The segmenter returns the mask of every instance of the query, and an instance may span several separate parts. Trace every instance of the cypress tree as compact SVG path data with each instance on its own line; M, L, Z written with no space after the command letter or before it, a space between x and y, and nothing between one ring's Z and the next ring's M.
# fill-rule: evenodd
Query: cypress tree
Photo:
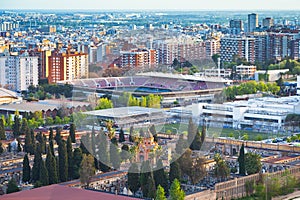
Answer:
M53 156L55 156L54 151L53 136L53 130L54 129L50 128L49 138L48 141L49 139L49 144L50 150Z
M43 186L49 185L49 178L47 169L45 165L45 163L42 159L41 161L40 168L40 173L39 178L40 178L39 180Z
M155 197L156 191L155 183L152 173L151 176L148 177L147 184L147 197L153 199Z
M149 129L149 130L153 136L154 137L154 141L157 142L158 142L157 134L156 129L154 124L152 124Z
M58 150L59 158L59 173L60 181L63 182L67 181L68 179L68 157L67 152L66 143L63 139L59 144Z
M239 168L239 174L241 175L245 175L245 156L244 145L243 143L240 149L239 158L238 156Z
M165 193L165 192L164 188L159 185L158 186L156 191L156 195L155 200L167 200Z
M74 179L78 179L80 177L79 172L80 167L83 157L81 148L76 148L74 149L73 158L73 177Z
M173 200L184 200L185 195L184 191L180 188L180 183L176 178L172 183L170 189L169 194L170 192L170 198L168 199Z
M201 137L201 141L203 145L206 135L206 123L203 123Z
M179 164L177 160L173 161L170 164L169 179L170 183L171 183L175 180L173 179L177 179L180 180L181 178L181 172Z
M143 162L141 166L140 182L142 191L144 196L147 197L148 195L148 183L149 177L153 176L152 175L151 168L149 160L147 160Z
M19 115L16 113L14 117L14 122L12 127L13 131L13 134L16 139L20 134L21 123L20 120Z
M98 141L99 141L97 156L98 156L100 162L99 164L101 171L105 172L109 171L109 167L107 165L110 163L109 160L110 157L109 156L108 143L106 135L102 132L101 131L98 135L99 139Z
M48 148L46 159L46 167L48 172L49 180L49 184L54 184L58 183L57 168L56 164L56 160L54 156L52 154L49 145Z
M194 139L196 134L197 134L198 129L196 124L193 122L192 118L189 119L188 130L188 143L191 144Z
M120 168L121 160L120 154L117 144L116 144L112 142L110 144L110 160L112 165L115 170Z
M131 142L133 142L133 137L134 129L131 125L130 129L129 140Z
M70 181L73 177L73 157L72 144L70 135L69 134L67 141L67 147L68 163L68 178Z
M7 187L6 193L8 194L20 191L20 189L19 189L15 179L13 178L8 182Z
M202 145L201 136L200 131L198 130L191 144L190 145L190 149L193 150L200 150Z
M71 137L72 144L73 143L77 142L76 141L75 132L76 132L76 128L74 123L71 123L70 126L69 134Z
M121 128L119 135L119 143L121 143L125 141L125 138L123 129Z
M0 118L0 140L6 140L5 129L4 122L3 118Z
M166 192L168 189L168 181L166 175L164 171L163 164L161 159L159 159L157 163L156 169L153 173L155 182L155 186L158 187L158 185L161 185L164 189Z
M55 138L54 138L57 144L60 145L58 144L62 141L61 134L61 128L56 128L56 133Z
M28 155L26 153L23 160L23 167L22 172L23 170L23 176L22 178L23 182L29 182L31 177L31 169L29 163Z
M140 177L138 165L136 163L132 163L128 170L128 187L133 193L134 195L137 192L140 187L140 183L139 181Z
M23 118L22 121L21 129L20 130L21 134L26 134L29 130L28 123L26 118Z
M34 153L34 148L32 142L31 134L29 129L25 130L27 131L25 134L25 144L24 148L25 152L30 153L32 156Z
M32 181L34 182L39 180L40 178L40 168L42 167L40 167L42 159L40 148L40 144L37 144L37 149L36 147L34 158L34 162L32 170Z

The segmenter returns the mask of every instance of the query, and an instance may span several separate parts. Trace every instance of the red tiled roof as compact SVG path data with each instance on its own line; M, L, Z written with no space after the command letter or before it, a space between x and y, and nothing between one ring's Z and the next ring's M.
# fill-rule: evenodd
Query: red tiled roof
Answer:
M56 185L52 185L24 191L8 194L1 196L0 195L0 200L55 200L66 200L70 199L75 200L138 200L135 198L129 197L101 192L93 191L82 189L69 187L55 184Z

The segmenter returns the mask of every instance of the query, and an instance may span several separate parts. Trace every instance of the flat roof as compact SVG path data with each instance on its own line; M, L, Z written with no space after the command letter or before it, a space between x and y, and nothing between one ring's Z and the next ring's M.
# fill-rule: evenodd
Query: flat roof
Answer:
M39 100L41 101L36 101L26 102L16 103L4 105L0 105L0 110L14 111L18 110L20 112L32 112L44 110L44 111L57 109L63 106L65 106L68 108L82 106L86 105L87 106L90 104L86 102L71 101L67 100Z
M106 109L92 111L84 112L84 114L91 115L99 117L112 118L119 118L134 117L146 114L150 115L156 113L161 113L165 111L162 109L150 108L135 106L131 106L133 107L122 107Z
M76 200L97 200L95 199L104 200L112 200L110 199L119 200L136 200L137 198L130 197L121 195L117 195L98 191L94 191L77 188L73 188L71 187L54 184L55 185L51 185L38 188L34 189L17 192L0 196L0 199L11 200L65 200L69 199Z

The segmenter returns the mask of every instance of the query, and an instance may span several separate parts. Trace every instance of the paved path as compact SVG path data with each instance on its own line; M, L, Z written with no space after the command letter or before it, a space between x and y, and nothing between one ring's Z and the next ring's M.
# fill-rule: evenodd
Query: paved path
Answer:
M290 194L274 198L271 199L273 200L289 200L293 199L297 200L295 199L300 199L300 191L296 191Z

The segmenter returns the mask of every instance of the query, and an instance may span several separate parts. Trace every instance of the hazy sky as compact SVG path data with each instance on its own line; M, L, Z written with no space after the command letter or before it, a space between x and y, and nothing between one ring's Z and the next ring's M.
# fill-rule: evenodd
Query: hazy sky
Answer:
M0 0L0 9L91 9L102 10L121 9L125 10L132 9L139 10L143 9L160 10L300 10L300 0Z

